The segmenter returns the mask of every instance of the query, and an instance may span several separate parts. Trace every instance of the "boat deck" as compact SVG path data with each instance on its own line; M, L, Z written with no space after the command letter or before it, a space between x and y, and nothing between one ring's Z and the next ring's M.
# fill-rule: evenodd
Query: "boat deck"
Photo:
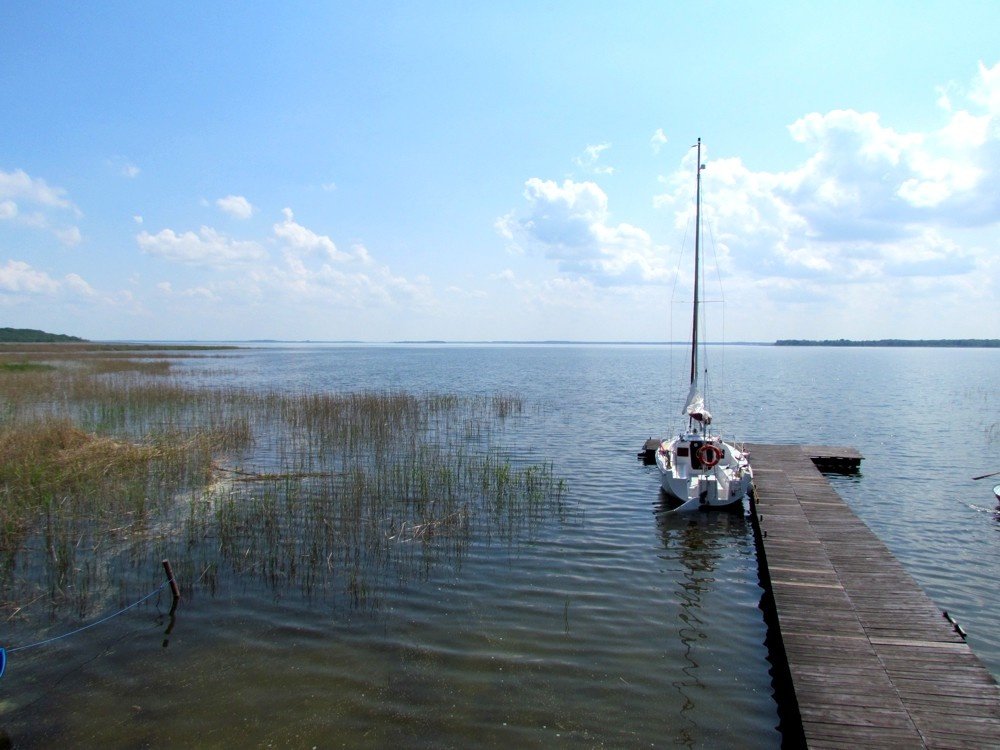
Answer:
M975 748L1000 747L1000 687L968 646L957 627L945 617L877 537L848 507L813 463L814 456L835 469L862 460L857 451L816 446L748 445L755 478L754 518L763 583L772 597L780 637L773 637L783 651L790 681L805 744L811 748Z

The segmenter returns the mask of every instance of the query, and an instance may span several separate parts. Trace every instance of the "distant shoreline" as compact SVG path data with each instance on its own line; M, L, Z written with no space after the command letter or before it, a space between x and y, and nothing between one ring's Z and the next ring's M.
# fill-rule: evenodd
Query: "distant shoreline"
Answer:
M319 345L390 346L394 345L415 346L512 346L688 346L690 341L612 340L581 340L559 339L527 340L502 339L486 340L455 340L433 339L380 341L353 339L266 339L200 340L117 340L95 341L62 334L54 334L35 329L0 328L0 344L70 344L106 347L132 347L145 348L169 346L173 348L228 348L261 345ZM1000 348L1000 339L943 339L919 340L897 339L862 340L838 339L834 340L780 339L773 342L754 341L704 342L704 345L757 346L862 347L957 348Z
M935 348L1000 348L1000 339L947 339L925 340L888 339L874 340L850 340L846 339L830 340L810 340L787 339L775 341L775 346L809 346L832 347L912 347Z

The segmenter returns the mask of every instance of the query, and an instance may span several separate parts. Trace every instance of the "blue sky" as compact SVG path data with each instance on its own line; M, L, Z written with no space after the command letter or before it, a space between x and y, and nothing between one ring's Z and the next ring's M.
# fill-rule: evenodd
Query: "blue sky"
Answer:
M0 325L37 328L95 339L656 340L683 338L690 291L690 222L696 138L705 141L704 197L711 339L768 341L780 338L1000 338L1000 183L1000 4L993 2L678 3L317 3L6 3L0 28Z

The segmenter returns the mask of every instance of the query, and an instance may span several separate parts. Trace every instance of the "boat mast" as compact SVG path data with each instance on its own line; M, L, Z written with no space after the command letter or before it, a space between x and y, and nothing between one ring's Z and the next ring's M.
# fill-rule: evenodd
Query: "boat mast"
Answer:
M697 378L698 315L699 290L700 214L700 186L702 165L701 160L701 141L699 137L697 142L696 183L696 210L695 233L694 268L694 281L693 304L690 383L694 384Z

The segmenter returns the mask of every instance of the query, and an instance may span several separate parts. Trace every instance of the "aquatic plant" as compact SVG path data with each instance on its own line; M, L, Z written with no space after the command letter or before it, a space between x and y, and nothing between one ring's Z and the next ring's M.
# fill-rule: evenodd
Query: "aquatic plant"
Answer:
M255 389L215 383L209 373L187 378L172 360L115 350L105 359L95 348L79 346L76 360L63 348L48 367L6 372L0 381L0 607L23 617L26 603L42 597L52 606L70 606L82 615L102 599L127 597L133 570L156 571L156 560L169 555L184 581L204 580L212 591L229 577L261 580L279 596L294 588L309 597L340 592L355 606L378 606L378 593L392 582L426 574L437 562L458 560L472 540L513 542L562 506L563 486L547 465L520 464L498 443L506 422L523 414L523 402L517 395L469 396L367 390L341 393Z

